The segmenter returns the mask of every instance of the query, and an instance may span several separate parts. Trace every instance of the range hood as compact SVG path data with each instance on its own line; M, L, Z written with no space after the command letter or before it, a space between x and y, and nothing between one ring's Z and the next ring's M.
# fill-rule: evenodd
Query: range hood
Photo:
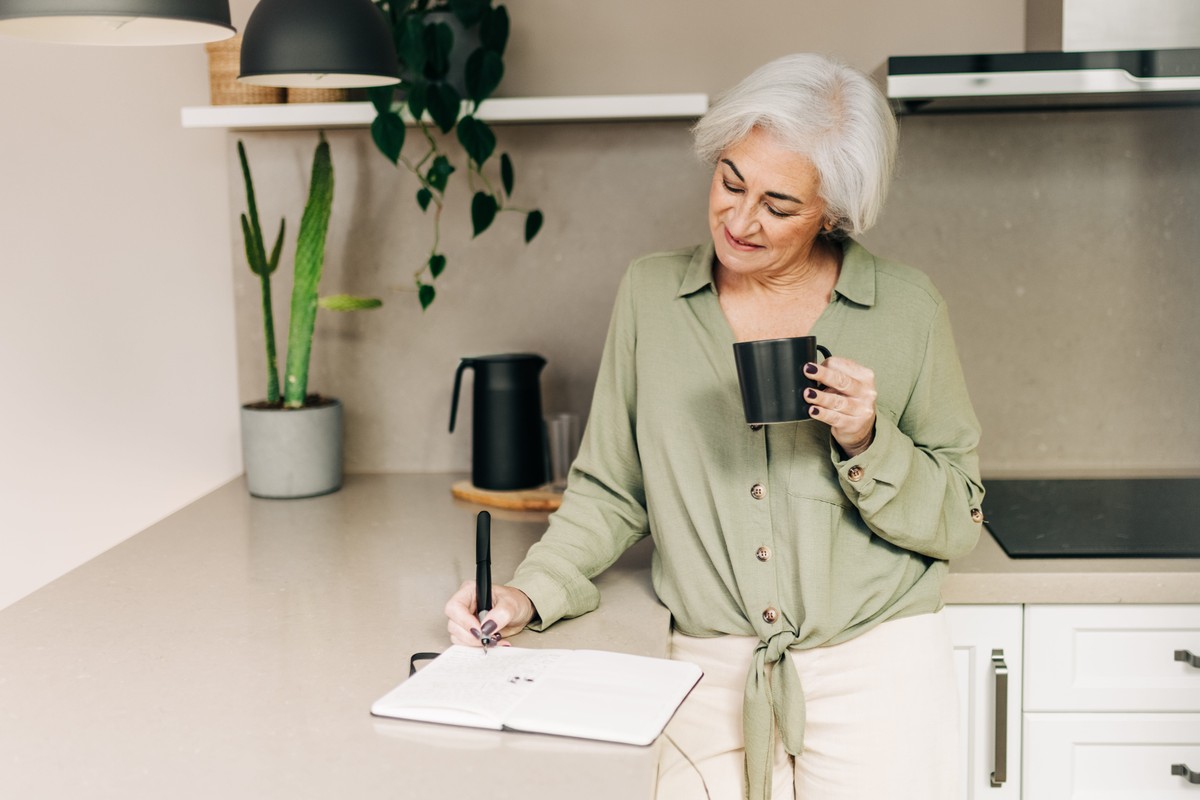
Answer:
M1180 105L1200 105L1200 4L1194 0L1026 0L1026 53L901 56L888 58L886 79L887 93L897 111L902 113Z

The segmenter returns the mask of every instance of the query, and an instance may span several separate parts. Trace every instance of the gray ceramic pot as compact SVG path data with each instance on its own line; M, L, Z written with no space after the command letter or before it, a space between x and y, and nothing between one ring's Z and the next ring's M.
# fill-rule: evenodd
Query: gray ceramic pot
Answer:
M330 493L341 488L343 476L343 427L341 402L327 398L322 405L291 410L254 407L253 403L242 407L241 416L243 455L247 483L251 496L282 499L308 497Z

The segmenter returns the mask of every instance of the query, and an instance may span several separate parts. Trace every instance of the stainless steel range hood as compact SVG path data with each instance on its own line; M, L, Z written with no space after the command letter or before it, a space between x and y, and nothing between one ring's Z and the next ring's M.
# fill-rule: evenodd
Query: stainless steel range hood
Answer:
M1189 105L1200 104L1200 3L1193 0L1026 0L1026 42L1030 52L957 55L897 56L887 60L887 92L898 112L957 112L973 110L1008 110L1094 107Z

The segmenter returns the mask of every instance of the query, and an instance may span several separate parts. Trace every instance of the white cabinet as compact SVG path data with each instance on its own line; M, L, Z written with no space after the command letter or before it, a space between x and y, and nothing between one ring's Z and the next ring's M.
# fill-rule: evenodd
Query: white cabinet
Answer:
M1200 664L1200 623L1200 605L1064 605L1025 607L1025 679L1023 755L1025 800L1160 800L1200 798L1200 750Z
M1200 713L1047 713L1035 712L1025 714L1024 800L1194 800L1200 796L1200 785L1190 783L1186 776L1174 774L1173 766L1200 770Z
M953 643L959 689L962 735L963 800L1019 800L1021 783L1021 715L1023 642L1022 629L1022 607L1018 605L955 605L946 607Z

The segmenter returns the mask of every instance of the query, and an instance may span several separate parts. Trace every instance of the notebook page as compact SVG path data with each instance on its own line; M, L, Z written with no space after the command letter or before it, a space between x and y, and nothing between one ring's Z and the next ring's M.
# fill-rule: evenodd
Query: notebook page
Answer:
M548 669L568 651L524 649L509 647L492 648L486 654L479 648L454 645L374 704L371 710L374 715L499 729L507 715L538 685Z
M648 745L660 734L678 707L702 675L700 668L691 663L601 651L569 651L539 683L537 692L527 696L505 717L506 728L642 745Z

